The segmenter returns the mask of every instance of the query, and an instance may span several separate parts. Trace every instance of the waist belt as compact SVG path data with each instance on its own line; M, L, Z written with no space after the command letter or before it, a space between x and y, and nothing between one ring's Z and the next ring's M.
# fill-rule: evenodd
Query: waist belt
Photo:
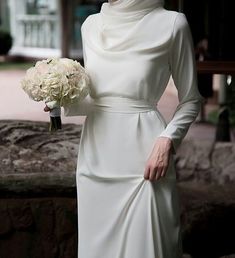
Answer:
M145 100L139 100L125 97L107 96L103 96L105 97L101 97L92 99L92 109L96 109L109 112L130 113L136 113L152 111L153 110L158 111L156 106L158 105L155 103L151 103Z

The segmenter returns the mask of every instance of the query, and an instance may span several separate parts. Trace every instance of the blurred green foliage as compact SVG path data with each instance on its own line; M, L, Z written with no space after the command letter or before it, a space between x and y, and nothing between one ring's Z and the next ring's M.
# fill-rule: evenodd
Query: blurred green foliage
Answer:
M12 37L9 32L2 30L0 30L0 55L6 55L11 48L12 46L13 41Z
M230 119L231 125L235 126L235 76L232 76L231 78L231 82L228 86L227 84L226 91L226 101L229 108L230 115Z
M0 71L3 70L13 70L15 69L26 70L34 65L34 63L32 62L17 62L7 61L5 62L0 62Z
M235 76L232 76L230 84L227 84L226 91L226 101L225 105L228 106L229 110L229 115L230 125L233 127L235 127ZM207 120L212 123L216 125L218 121L219 109L215 110L214 110L209 113L208 116Z

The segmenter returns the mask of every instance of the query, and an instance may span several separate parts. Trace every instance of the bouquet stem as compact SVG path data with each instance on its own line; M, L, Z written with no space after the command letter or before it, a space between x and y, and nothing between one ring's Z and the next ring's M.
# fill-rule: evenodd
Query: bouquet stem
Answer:
M57 129L62 129L61 114L61 107L57 107L53 108L50 112L50 121L49 130L50 132L55 131L59 130Z

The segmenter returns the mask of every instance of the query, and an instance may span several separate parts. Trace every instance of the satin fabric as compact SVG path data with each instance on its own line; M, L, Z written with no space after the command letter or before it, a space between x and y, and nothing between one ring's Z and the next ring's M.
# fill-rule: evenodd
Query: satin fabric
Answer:
M157 138L161 136L168 137L172 140L175 154L193 121L198 115L203 98L199 93L197 85L196 70L191 32L185 14L166 10L159 1L118 0L114 6L106 2L103 6L100 13L89 16L82 26L82 31L84 63L91 80L91 93L84 101L64 107L65 116L87 115L82 131L79 148L76 176L78 207L78 258L182 258L182 245L179 201L173 153L170 157L169 166L165 177L153 182L143 179L146 164ZM171 120L168 124L157 108L157 104L163 93L169 80L171 75L178 91L179 104ZM151 5L137 9L143 3L157 3L155 7ZM116 19L110 23L106 22L112 17L120 17L119 24ZM119 16L115 13L123 13L125 18ZM132 19L129 23L126 19Z
M138 33L136 33L135 26L140 22L143 17L158 7L163 6L164 1L160 0L148 0L144 1L140 0L119 0L114 2L108 3L103 3L100 14L100 24L97 23L98 38L95 39L93 35L89 40L95 40L95 44L104 49L113 50L115 46L125 42L128 43L129 40L135 40L135 43L142 39L138 37ZM125 48L125 44L119 46Z
M100 14L97 17L96 23L94 23L86 33L86 39L90 44L95 51L105 54L102 50L109 53L112 52L129 50L129 48L134 46L138 47L139 45L143 43L143 38L145 35L140 36L139 29L143 32L149 28L146 27L145 21L147 17L144 17L149 15L159 7L163 6L164 1L160 0L148 0L144 1L138 0L118 0L111 3L104 3L101 8ZM147 44L146 46L147 50L149 47ZM147 43L147 37L145 43ZM149 44L152 40L151 38Z

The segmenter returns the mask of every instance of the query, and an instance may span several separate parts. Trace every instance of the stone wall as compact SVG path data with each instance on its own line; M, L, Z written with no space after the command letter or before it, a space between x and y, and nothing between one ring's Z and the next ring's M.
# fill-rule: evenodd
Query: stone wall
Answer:
M48 130L48 123L40 122L1 120L0 125L0 235L0 258L7 258L77 258L77 209L75 175L81 126L70 124L63 125L63 130L50 134ZM184 140L175 157L176 168L180 197L183 243L185 257L200 258L212 258L235 254L235 240L234 236L235 226L235 218L234 155L235 143L218 143L214 144L210 142L191 140Z
M48 132L48 123L40 122L3 120L0 123L0 241L0 258L77 258L77 206L75 177L76 163L81 130L81 126L75 125L63 125L63 130L53 133Z
M222 185L233 184L235 183L235 142L221 142L215 143L208 141L199 141L195 139L193 140L184 140L178 150L175 158L177 171L178 180L182 182L197 182Z
M235 254L235 237L234 239L235 228L235 142L220 142L216 143L208 141L199 141L196 139L189 139L183 141L175 156L176 171L181 199L181 217L183 228L183 239L184 251L190 254L194 257L203 258L218 257L226 255ZM234 255L227 257L235 257Z
M3 258L77 258L77 209L76 198L56 197L48 197L20 198L19 196L14 198L0 198L0 257Z
M72 124L63 124L63 130L57 132L51 133L48 130L49 124L46 122L42 122L6 120L0 120L0 174L25 173L65 172L65 171L69 173L75 171L76 167L76 160L78 152L79 141L81 132L81 126Z

